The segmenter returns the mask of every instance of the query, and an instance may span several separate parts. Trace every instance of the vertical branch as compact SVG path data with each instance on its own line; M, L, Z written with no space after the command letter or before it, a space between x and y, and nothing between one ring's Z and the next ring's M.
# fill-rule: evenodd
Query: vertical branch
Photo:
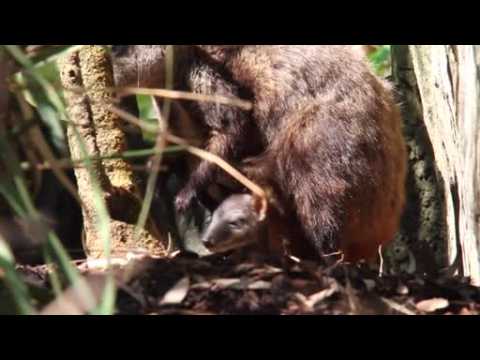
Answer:
M68 110L70 121L67 131L67 136L72 160L82 159L84 150L92 157L99 157L99 151L95 139L95 133L90 116L90 111L87 96L69 91L71 89L83 87L78 52L67 55L59 61L60 74L65 96L68 106ZM84 244L85 250L90 256L91 250L90 244L98 242L96 227L96 222L97 216L93 196L94 185L87 167L75 167L75 174L77 181L79 195L83 202L82 211L83 215L84 235L85 239ZM99 181L101 188L104 188L107 180L101 170L100 162L92 160L90 167L91 174Z
M119 117L109 110L109 104L113 104L113 96L108 89L113 87L113 76L111 66L107 52L103 47L97 46L88 46L79 52L79 63L82 77L82 81L88 97L92 123L91 124L95 132L95 138L98 149L98 156L105 156L111 154L124 152L127 148L127 140L125 135L120 126L120 121ZM102 161L102 165L105 175L108 180L108 187L103 190L110 192L114 189L111 188L122 188L124 192L135 194L136 190L133 173L130 165L122 159L111 159Z
M457 46L437 45L413 45L409 47L422 102L424 119L435 154L436 163L445 186L447 233L447 243L449 263L454 265L459 259L463 276L470 277L473 284L480 285L480 269L478 253L478 235L476 221L478 209L475 185L478 158L476 147L478 124L478 75L472 46L464 45Z
M457 225L458 219L456 199L451 190L459 187L453 166L456 162L458 137L456 130L456 117L451 80L449 75L447 46L418 46L412 45L410 50L423 108L424 120L433 148L437 167L444 182L447 230L447 251L449 263L453 264L457 256Z
M476 71L476 76L475 80L476 84L476 117L477 117L476 121L475 126L472 130L475 135L475 144L474 153L476 157L475 167L474 174L474 179L473 187L475 194L475 205L476 207L474 215L473 213L474 218L476 234L480 234L480 164L480 102L479 98L480 94L480 45L473 45ZM477 249L480 249L480 235L477 238Z
M471 276L474 283L480 286L480 269L478 247L479 234L477 229L478 200L476 186L477 180L477 164L479 159L476 147L479 136L478 131L478 108L479 104L478 75L473 46L456 46L458 61L458 89L457 98L459 131L461 135L459 146L459 152L464 164L460 163L457 171L459 172L460 194L459 231L463 270L467 276Z
M445 247L446 229L444 205L444 189L441 177L437 172L434 153L431 141L423 120L423 109L411 56L408 45L392 45L392 73L399 96L404 123L404 133L408 147L409 157L409 167L407 182L407 203L400 230L400 239L406 242L397 244L408 248L415 259L416 271L429 273L434 272L440 267L446 266L446 251Z
M112 253L119 256L132 251L141 251L157 256L166 256L166 239L156 231L154 224L148 223L148 229L142 229L138 237L133 236L140 207L140 198L131 166L123 159L93 161L91 168L81 167L75 169L80 195L84 203L83 211L84 217L85 240L84 245L90 257L104 257L108 252L104 241L107 230L110 235ZM113 99L109 89L113 88L113 78L111 66L106 50L99 46L86 46L79 52L68 55L60 62L62 84L65 90L69 116L72 123L68 130L68 139L73 161L83 158L85 150L90 157L100 157L125 151L127 145L126 138L120 127L120 120L110 109ZM105 220L98 205L98 196L102 197L106 204L111 219ZM99 226L101 219L109 223L109 229ZM100 194L97 193L94 178L99 179ZM80 93L78 89L85 89Z

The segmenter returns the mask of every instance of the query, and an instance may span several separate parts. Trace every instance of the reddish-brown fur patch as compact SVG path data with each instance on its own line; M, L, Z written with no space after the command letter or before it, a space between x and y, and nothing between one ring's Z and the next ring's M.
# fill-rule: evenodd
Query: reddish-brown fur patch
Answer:
M243 162L247 156L255 156L244 163L243 171L256 182L273 187L288 215L280 218L279 227L272 225L272 234L288 232L290 223L298 224L301 235L292 235L293 243L305 244L307 239L321 253L325 247L339 247L349 260L374 257L380 244L386 244L393 239L404 205L407 154L401 128L400 112L393 99L390 86L375 76L364 60L364 56L350 46L246 45L198 45L184 57L184 65L178 67L180 89L235 96L244 95L253 102L253 111L246 112L232 107L203 102L185 107L210 135L205 147L230 162ZM219 180L215 165L202 161L192 173L189 181L177 197L177 209L185 210L198 193ZM150 56L144 56L144 64L157 66Z

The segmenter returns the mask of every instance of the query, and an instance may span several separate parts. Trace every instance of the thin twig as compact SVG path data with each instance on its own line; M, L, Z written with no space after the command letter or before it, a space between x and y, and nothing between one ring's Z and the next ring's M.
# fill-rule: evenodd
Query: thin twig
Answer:
M379 272L379 276L380 278L383 277L384 271L384 260L382 252L383 248L381 244L378 249L379 258L380 258Z
M261 208L259 212L260 221L266 217L266 215L268 205L266 192L259 186L246 177L231 165L218 156L196 147L190 145L186 140L168 133L165 136L166 140L176 145L178 145L191 154L204 160L215 164L252 192L255 196L259 198L261 202ZM113 105L109 108L115 113L126 121L132 124L140 127L148 131L159 131L154 127L143 124L141 120L125 111L124 111Z
M210 102L218 104L237 107L243 110L248 111L252 110L253 106L251 102L234 97L229 97L217 95L211 95L195 93L190 92L165 89L133 88L134 87L125 87L121 88L113 88L107 89L107 91L114 92L119 98L131 95L147 95L174 100L186 100L202 102ZM53 87L60 89L59 90L72 92L78 95L83 95L87 93L88 89L84 87L72 87L66 88L60 84Z
M262 221L266 216L268 205L266 192L262 188L251 181L232 166L218 156L196 147L192 146L185 140L165 132L164 136L166 140L174 144L182 146L185 151L204 160L215 164L252 192L260 201L259 219ZM245 110L252 110L252 104L248 101L227 97L198 94L186 92L162 89L154 89L132 88L112 89L112 91L116 91L120 96L131 95L148 95L162 97L172 99L182 99L186 100L214 102L220 104L236 106ZM119 108L113 104L106 104L110 109L114 113L126 121L150 132L158 132L158 128L144 124L140 119ZM69 88L64 91L80 92L84 93L86 90L79 88Z
M381 296L381 301L394 310L402 314L407 315L415 315L417 314L409 310L404 306L392 300L382 297Z
M204 102L212 102L225 105L235 106L247 111L251 110L252 106L251 102L232 97L228 97L216 95L208 95L189 92L172 90L162 89L134 88L127 87L126 88L114 89L119 96L134 95L147 95L175 100L188 100Z

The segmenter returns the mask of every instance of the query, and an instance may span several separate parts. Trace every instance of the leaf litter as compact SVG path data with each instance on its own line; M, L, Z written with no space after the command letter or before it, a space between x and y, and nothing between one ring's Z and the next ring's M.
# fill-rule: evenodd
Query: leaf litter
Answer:
M327 271L312 263L273 261L256 262L252 261L239 262L237 258L213 256L198 258L184 253L169 259L137 259L135 263L124 266L118 265L114 270L118 288L116 308L118 314L185 315L265 314L290 315L310 314L323 315L453 315L478 315L480 311L480 289L469 285L467 279L413 274L378 276L378 273L362 265L341 264ZM18 266L19 273L35 286L48 287L48 267ZM80 270L84 276L98 275L103 270L79 265ZM70 309L65 304L59 309Z

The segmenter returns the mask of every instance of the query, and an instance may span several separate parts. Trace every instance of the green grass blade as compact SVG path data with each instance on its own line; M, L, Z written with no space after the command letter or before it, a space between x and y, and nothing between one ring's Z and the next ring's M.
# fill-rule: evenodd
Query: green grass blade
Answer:
M4 272L4 280L12 295L20 315L26 315L33 314L35 311L31 303L31 298L27 287L17 273L14 264L14 258L5 240L0 237L0 267Z

